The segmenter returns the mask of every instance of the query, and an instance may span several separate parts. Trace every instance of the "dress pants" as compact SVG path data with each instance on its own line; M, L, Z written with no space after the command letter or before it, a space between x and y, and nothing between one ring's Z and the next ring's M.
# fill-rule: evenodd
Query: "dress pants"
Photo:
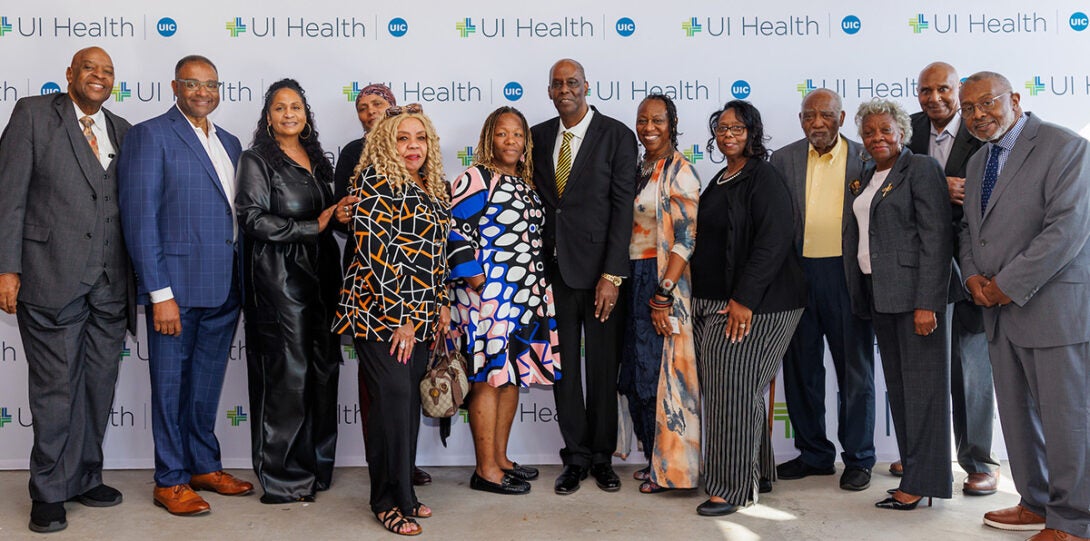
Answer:
M989 347L994 373L996 394L1012 478L1021 499L1021 505L1046 518L1046 526L1082 537L1090 537L1090 429L1090 400L1087 392L1090 386L1090 342L1046 348L1025 348L1017 346L1003 324L1001 312L1000 321Z
M238 322L241 296L236 278L223 305L209 308L180 307L182 333L176 337L155 332L151 305L146 306L146 319L150 358L149 363L152 394L152 425L155 448L155 481L157 486L166 487L188 483L191 475L201 474L222 470L219 443L214 432L227 362Z
M421 414L421 405L419 385L427 369L430 343L417 342L408 363L402 363L389 353L390 343L355 339L355 345L360 365L371 400L367 430L365 434L365 449L371 487L370 504L372 512L379 514L396 507L403 513L410 513L418 503L412 481L412 471L415 461Z
M982 326L981 308L970 301L965 300L955 303L952 311L951 342L951 390L954 434L958 463L968 473L989 473L997 470L1000 465L998 457L992 450L994 418L996 409L991 362L989 358L987 339Z
M48 308L20 302L16 313L20 334L27 358L29 405L33 419L33 447L31 455L29 492L32 500L51 503L65 501L101 484L102 444L112 404L126 328L126 283L109 283L104 273L93 286L86 286L79 296L62 308Z
M563 377L556 381L553 388L561 433L565 446L559 453L564 464L585 467L597 464L609 464L616 449L618 416L617 395L618 366L626 315L624 298L619 294L615 307L604 324L594 317L595 289L572 289L564 281L554 259L547 264L554 294L560 356L564 365ZM584 400L584 376L586 385L586 395ZM580 348L582 342L585 359Z
M784 392L790 420L795 431L794 444L800 450L802 462L816 468L832 467L836 458L835 444L828 439L825 419L826 381L824 340L828 342L839 391L837 436L843 450L841 457L845 466L871 469L876 461L873 435L875 419L874 359L874 334L870 322L853 315L846 283L842 257L802 258L802 266L809 285L807 305L784 358L783 367Z

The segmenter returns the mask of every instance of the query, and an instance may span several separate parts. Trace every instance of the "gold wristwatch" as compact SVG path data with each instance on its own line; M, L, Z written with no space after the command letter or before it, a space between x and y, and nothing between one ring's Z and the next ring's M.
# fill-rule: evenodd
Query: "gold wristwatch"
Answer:
M621 286L623 279L622 277L606 273L602 273L601 278L605 279L610 282L617 287Z

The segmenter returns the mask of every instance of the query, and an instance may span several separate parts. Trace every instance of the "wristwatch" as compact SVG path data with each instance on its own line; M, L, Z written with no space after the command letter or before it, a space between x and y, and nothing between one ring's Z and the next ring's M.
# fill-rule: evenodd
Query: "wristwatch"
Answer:
M623 278L619 276L606 273L602 273L600 277L610 282L617 287L620 287L623 281Z

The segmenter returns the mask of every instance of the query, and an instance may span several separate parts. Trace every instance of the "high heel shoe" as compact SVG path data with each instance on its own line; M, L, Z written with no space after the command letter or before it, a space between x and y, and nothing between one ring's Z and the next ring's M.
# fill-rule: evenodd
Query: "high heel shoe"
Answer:
M895 490L894 494L882 501L876 502L875 506L879 508L888 509L907 511L914 510L923 499L923 496L919 496L913 501L909 503L903 502L895 498L897 490ZM928 507L932 506L932 497L927 497L928 503ZM901 494L907 495L907 493L901 492Z

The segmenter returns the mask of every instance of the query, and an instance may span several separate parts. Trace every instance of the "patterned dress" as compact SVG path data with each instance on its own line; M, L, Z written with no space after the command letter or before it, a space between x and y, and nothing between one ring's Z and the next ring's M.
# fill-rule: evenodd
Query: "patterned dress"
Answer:
M452 323L454 334L462 337L470 359L469 380L476 382L487 381L491 386L549 384L560 378L560 365L552 290L545 278L541 231L544 224L542 204L531 187L518 177L494 174L480 165L469 169L453 183L452 226L449 244L451 280L456 282L452 305ZM479 294L464 279L482 274L486 278Z

